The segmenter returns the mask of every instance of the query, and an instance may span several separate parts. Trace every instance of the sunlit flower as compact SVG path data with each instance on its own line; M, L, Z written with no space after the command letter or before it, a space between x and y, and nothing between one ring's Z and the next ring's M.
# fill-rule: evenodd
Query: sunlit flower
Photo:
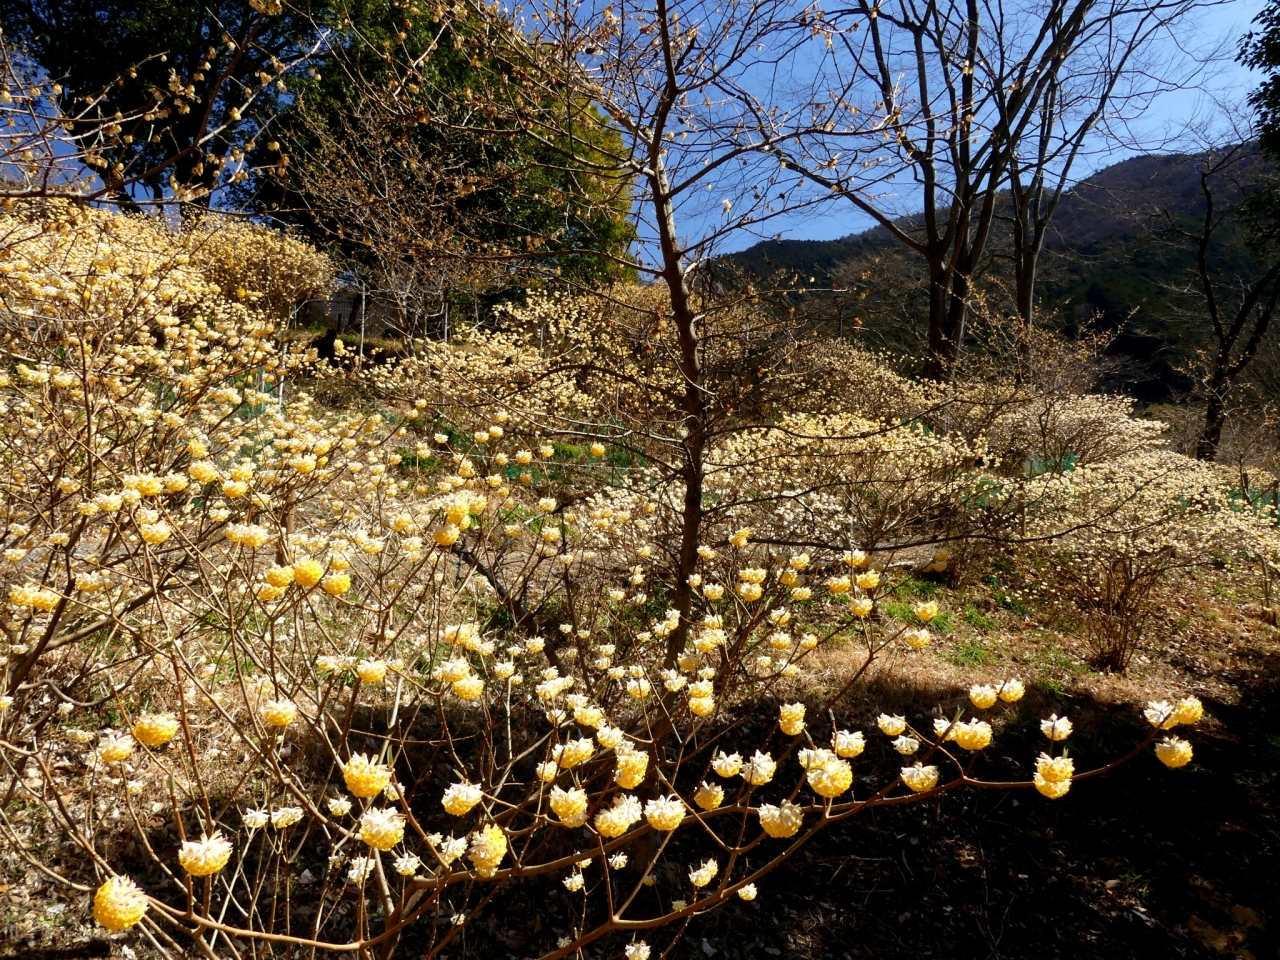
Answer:
M1008 679L1000 687L998 693L1000 699L1005 702L1011 703L1019 701L1023 696L1025 692L1023 684L1018 679Z
M953 739L961 748L972 751L982 750L991 743L993 732L990 724L982 720L972 719L967 723L955 723L953 731Z
M757 889L755 883L748 883L739 888L738 893L739 898L745 901L753 901L757 896Z
M98 754L103 761L110 763L123 761L131 755L135 745L134 741L131 736L111 734L103 740L98 749Z
M1175 737L1167 737L1155 745L1155 753L1160 762L1171 768L1179 768L1188 764L1193 756L1192 746L1188 741Z
M397 874L408 877L413 876L422 868L422 862L418 856L411 854L404 854L395 860L393 866Z
M392 772L388 766L377 762L364 754L354 754L342 768L345 785L353 796L364 799L372 798L382 791L391 781Z
M694 795L694 803L703 810L710 811L718 808L723 803L724 791L721 786L703 781Z
M1196 723L1203 715L1203 707L1199 699L1193 696L1177 700L1175 715L1179 724L1190 725Z
M970 688L969 697L974 706L980 709L988 709L993 706L998 701L999 697L997 690L989 685L975 685Z
M769 783L772 779L776 770L776 762L772 760L770 754L756 751L751 759L743 764L740 772L743 779L753 786L759 786Z
M455 782L447 788L442 798L442 804L447 812L454 816L462 816L466 814L482 800L483 794L480 787L466 782Z
M829 756L822 763L808 767L806 776L809 786L820 796L830 799L840 796L852 786L852 771L849 762Z
M938 614L938 604L934 601L926 601L914 605L913 610L916 617L923 622L927 623L934 619Z
M779 805L765 804L760 806L757 811L762 828L767 835L774 838L787 838L795 835L804 821L801 808L785 799Z
M902 768L900 773L903 783L915 792L923 792L933 789L936 785L938 778L938 768L932 765L925 766L917 762L914 766Z
M277 829L284 829L297 823L303 818L303 812L301 808L294 806L285 806L273 810L270 815L270 823Z
M281 728L289 726L296 718L298 710L296 705L291 701L282 699L264 701L260 708L260 713L265 723L272 727Z
M1072 759L1065 755L1054 758L1042 752L1036 762L1036 773L1047 782L1056 783L1071 779L1074 773L1074 764Z
M920 745L920 741L911 736L903 735L893 740L891 744L897 752L905 756L914 755L918 750Z
M163 714L157 715L148 713L139 717L132 729L133 736L138 741L149 747L159 747L170 741L180 731L180 722L174 714Z
M1041 732L1052 741L1063 741L1071 735L1073 728L1071 721L1065 717L1060 718L1054 713L1049 719L1040 721Z
M689 882L698 888L705 887L709 883L716 879L716 874L719 873L719 864L712 860L706 860L701 867L690 870L689 875Z
M728 754L721 752L712 760L712 767L719 776L727 778L737 776L742 767L742 758L738 753Z
M835 733L833 740L833 745L837 755L844 758L856 758L865 750L865 741L861 731L850 732L845 730L840 730Z
M1069 778L1055 781L1045 778L1041 772L1037 770L1033 775L1033 783L1037 791L1050 799L1060 799L1070 790L1072 782Z
M216 831L212 836L203 836L200 841L187 841L182 844L178 856L179 862L187 873L193 876L207 876L217 873L227 864L233 851L233 845Z
M381 683L385 678L388 667L386 661L379 659L366 659L358 662L356 666L356 672L362 682L370 684Z
M93 908L94 916L97 922L106 929L114 931L122 931L138 923L148 910L148 898L129 877L111 877L100 886L94 895Z
M403 839L405 827L405 817L393 808L367 810L361 817L359 825L360 839L377 850L388 851Z
M906 722L904 717L893 715L881 714L877 719L877 724L879 728L885 735L893 737L901 735L906 730Z
M667 796L647 801L644 807L644 813L649 824L657 830L667 832L675 830L684 819L685 808L683 802L676 796Z
M575 827L580 826L585 822L587 813L587 796L584 790L575 787L566 791L559 787L553 787L548 800L553 811L566 826Z
M624 794L616 796L612 806L597 813L594 819L595 826L601 835L607 838L615 838L623 835L631 826L642 818L642 808L639 800L633 796Z
M649 755L644 752L633 750L626 750L617 752L617 764L614 776L615 781L625 789L631 789L639 785L645 778L649 759Z
M798 736L804 729L805 705L801 703L781 704L779 722L782 732L788 736Z

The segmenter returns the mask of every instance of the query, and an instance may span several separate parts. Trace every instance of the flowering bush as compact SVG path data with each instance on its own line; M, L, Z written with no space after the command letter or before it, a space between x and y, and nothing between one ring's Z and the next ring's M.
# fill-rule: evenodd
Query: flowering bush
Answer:
M9 369L0 386L6 682L0 726L9 799L0 809L0 837L9 852L92 899L103 927L238 951L286 945L387 955L413 924L429 956L447 950L507 882L550 875L584 898L579 926L545 953L560 957L608 936L630 957L648 956L654 929L757 892L756 881L830 824L880 805L914 801L962 787L1031 788L1056 799L1084 776L1063 750L1071 720L1045 719L1046 749L1018 784L985 780L978 766L1024 690L1015 678L974 687L969 706L923 730L894 715L858 731L848 696L884 650L927 647L936 602L894 620L881 609L899 549L986 510L1034 524L1067 542L1084 517L1127 517L1103 474L1064 479L983 473L986 442L813 405L760 424L805 380L836 372L838 352L774 351L772 372L744 356L774 336L742 303L708 315L708 363L722 388L700 489L680 470L679 375L661 349L661 303L641 289L625 309L536 301L502 330L420 345L417 357L389 370L339 372L282 348L276 336L284 307L328 282L323 257L260 229L206 224L175 235L157 221L56 205L12 214L1 225L0 293ZM348 375L365 391L366 406L330 412L309 399L307 384ZM854 665L845 684L820 693L805 677L818 652L839 643ZM1129 756L1201 711L1190 699L1149 707L1152 732ZM1191 746L1169 736L1154 751L1171 768L1189 762ZM667 860L688 884L644 893ZM1208 497L1190 512L1206 518L1224 506ZM27 841L34 829L58 841L38 850ZM1008 485L980 504L984 481ZM756 387L732 387L749 367ZM1171 494L1144 485L1156 505Z

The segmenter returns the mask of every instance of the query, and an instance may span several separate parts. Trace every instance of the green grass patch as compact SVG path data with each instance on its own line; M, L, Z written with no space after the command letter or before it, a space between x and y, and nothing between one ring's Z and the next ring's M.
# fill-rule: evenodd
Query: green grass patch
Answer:
M984 614L974 606L970 605L965 607L962 615L964 622L977 629L987 632L995 630L997 626L996 622Z
M978 642L971 642L957 648L947 658L956 665L962 667L982 667L993 659L993 654L986 648L985 644Z

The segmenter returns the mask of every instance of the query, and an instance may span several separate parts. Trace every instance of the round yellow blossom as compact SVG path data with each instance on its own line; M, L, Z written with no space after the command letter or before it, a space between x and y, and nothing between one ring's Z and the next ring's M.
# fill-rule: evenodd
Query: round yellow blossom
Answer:
M744 601L749 602L754 602L759 600L763 593L763 589L760 584L752 583L740 583L738 586L738 592Z
M284 594L285 588L275 586L265 583L260 585L255 594L258 599L265 603L273 601L277 599Z
M716 809L723 803L724 791L721 786L703 781L694 795L694 803L703 810L710 811Z
M1036 774L1046 782L1055 783L1070 780L1074 774L1074 764L1072 759L1065 755L1054 758L1041 753L1036 762Z
M923 622L927 623L934 619L938 614L938 604L934 601L928 601L915 604L913 609L916 617Z
M633 789L644 780L647 770L649 755L640 751L631 750L617 753L617 764L614 775L615 781L625 789Z
M789 736L798 736L804 729L805 706L801 703L781 704L780 711L780 727L783 733Z
M1168 737L1155 745L1156 756L1163 764L1171 768L1179 768L1188 764L1194 755L1191 744L1185 740L1175 737Z
M150 545L160 545L167 541L173 533L172 529L167 523L159 522L151 524L139 524L139 532L143 540Z
M188 468L188 473L190 477L199 483L211 483L215 481L219 478L220 474L216 466L212 463L206 460L192 462Z
M980 709L988 709L993 706L999 700L997 690L989 685L975 685L970 688L969 697L974 706Z
M350 576L344 573L332 573L323 579L321 583L322 589L331 596L339 596L347 592L350 588L351 584L351 580Z
M375 761L363 753L353 754L342 770L345 784L349 792L357 798L366 799L374 797L388 786L391 780L392 772L388 766Z
M574 718L576 722L583 726L595 729L603 725L606 721L603 711L598 706L590 704L583 704L574 708Z
M405 817L397 811L388 808L384 809L371 809L365 812L361 818L359 831L361 840L370 846L381 851L387 851L391 849L403 839L405 828Z
M749 883L739 888L738 893L739 898L749 902L755 900L758 892L755 884Z
M642 808L639 800L633 796L623 794L615 798L612 806L597 813L593 821L597 830L605 838L616 838L626 833L634 823L638 822L642 816Z
M1016 679L1008 679L1000 687L998 693L1001 700L1005 702L1011 703L1019 701L1024 695L1025 689L1022 683Z
M837 755L844 758L856 758L865 750L865 741L861 731L850 732L845 730L836 731L833 740L833 745Z
M689 876L692 885L696 888L702 888L710 884L718 873L719 868L717 862L712 859L708 859L700 866L690 871Z
M856 584L860 589L869 591L874 589L879 586L881 579L880 572L871 570L857 575L856 580Z
M874 604L872 600L868 598L863 597L852 600L849 607L849 612L855 616L861 618L866 618L873 610Z
M273 566L266 571L264 575L265 581L274 588L285 588L295 581L295 572L293 568L288 566Z
M463 657L454 657L441 664L436 668L439 678L448 683L456 683L470 674L470 662Z
M123 761L129 757L134 749L135 743L132 737L124 735L111 735L103 740L98 749L98 755L103 761L111 763Z
M94 896L93 909L95 919L102 926L111 931L122 931L138 923L148 910L148 899L132 880L126 877L111 877L99 887Z
M624 742L624 732L617 728L605 725L597 729L596 738L601 747L605 749L616 749Z
M906 722L904 717L881 714L877 719L877 724L879 728L885 735L893 737L901 735L906 728Z
M1071 721L1065 717L1060 718L1054 713L1049 719L1040 721L1040 729L1045 736L1052 741L1063 741L1071 735L1073 728Z
M645 678L641 677L628 680L626 686L626 692L631 698L639 700L646 698L651 691L651 686L650 681Z
M953 730L953 739L961 748L972 751L982 750L990 744L992 739L992 727L984 721L972 719L969 723L956 723Z
M588 803L585 791L577 787L565 790L557 786L552 788L549 800L551 809L566 826L573 827L581 826L586 820Z
M1196 723L1203 715L1203 707L1199 699L1193 696L1177 700L1175 714L1178 723L1188 725Z
M557 744L552 749L552 759L556 761L561 768L570 769L579 765L589 759L594 754L594 744L590 738L585 737L577 739L569 739L563 744Z
M667 796L647 801L644 807L644 813L648 822L655 830L669 832L677 829L684 819L685 807L682 801L676 796Z
M771 754L756 751L751 759L742 765L741 775L751 786L759 786L769 783L772 779L776 770L776 762L771 759Z
M757 811L762 828L767 835L774 838L788 838L794 836L799 830L803 822L803 814L800 807L787 800L783 800L780 805L765 804L760 806Z
M936 786L938 778L938 768L932 765L925 766L918 762L914 766L902 768L900 774L903 783L915 792L924 792L932 789Z
M807 772L807 780L811 788L820 796L830 799L840 796L851 787L853 777L850 765L847 761L830 757L822 763L812 767Z
M827 582L827 587L830 594L838 596L839 595L849 594L852 584L849 577L832 577Z
M1038 792L1050 799L1060 799L1070 790L1072 782L1069 778L1055 781L1045 778L1041 772L1037 771L1033 776L1033 784Z
M712 760L712 767L719 776L729 778L737 776L742 767L742 757L736 753L727 755L721 752Z
M688 704L691 713L699 717L707 717L715 710L715 701L713 697L708 696L706 697L690 697Z
M477 700L483 693L485 686L483 679L477 675L473 674L452 683L452 689L455 695L461 700L468 702Z
M377 684L384 681L388 668L387 661L379 659L366 659L358 662L356 666L356 673L362 682L370 684Z
M432 536L434 541L441 547L451 547L457 542L461 534L460 528L453 524L446 524L437 528L433 532Z
M932 640L931 633L925 628L905 630L902 635L905 642L913 649L918 650L922 649L930 644Z
M133 725L132 732L135 739L149 747L160 747L167 743L176 735L180 728L180 721L172 714L143 714Z
M447 788L442 798L442 804L446 812L454 816L462 816L466 814L481 801L483 794L480 787L466 782L456 782Z
M216 831L212 836L203 836L200 841L187 841L182 844L178 856L181 865L187 873L193 876L208 876L219 872L228 862L233 851L233 845Z
M602 457L606 451L604 445L598 442L594 442L590 445L589 450L590 454L595 457Z
M259 710L264 721L272 727L283 728L291 724L296 718L298 710L295 704L289 700L281 699L265 701Z
M1167 701L1149 701L1144 711L1144 716L1151 725L1159 730L1170 730L1178 724L1176 707Z
M293 579L301 588L308 589L319 583L324 574L324 567L320 562L313 559L303 559L292 564Z

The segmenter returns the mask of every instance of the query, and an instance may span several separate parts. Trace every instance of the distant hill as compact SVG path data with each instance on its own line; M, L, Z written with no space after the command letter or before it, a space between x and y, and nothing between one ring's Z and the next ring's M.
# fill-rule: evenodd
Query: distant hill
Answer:
M1132 157L1096 172L1065 195L1051 226L1038 285L1042 315L1067 331L1104 328L1120 333L1112 351L1127 362L1124 382L1114 384L1144 401L1163 401L1183 391L1190 385L1181 368L1187 356L1204 343L1205 328L1196 320L1196 295L1185 292L1193 279L1194 248L1178 241L1164 228L1170 217L1194 227L1204 211L1198 155L1167 154ZM907 256L884 228L876 228L831 241L774 240L760 243L731 257L737 267L760 278L782 272L814 278L813 286L829 286L840 279L841 267L889 254ZM1227 276L1248 274L1253 261L1238 223L1227 223L1213 257L1215 268ZM1267 161L1250 151L1235 169L1234 176L1247 182L1267 171Z

